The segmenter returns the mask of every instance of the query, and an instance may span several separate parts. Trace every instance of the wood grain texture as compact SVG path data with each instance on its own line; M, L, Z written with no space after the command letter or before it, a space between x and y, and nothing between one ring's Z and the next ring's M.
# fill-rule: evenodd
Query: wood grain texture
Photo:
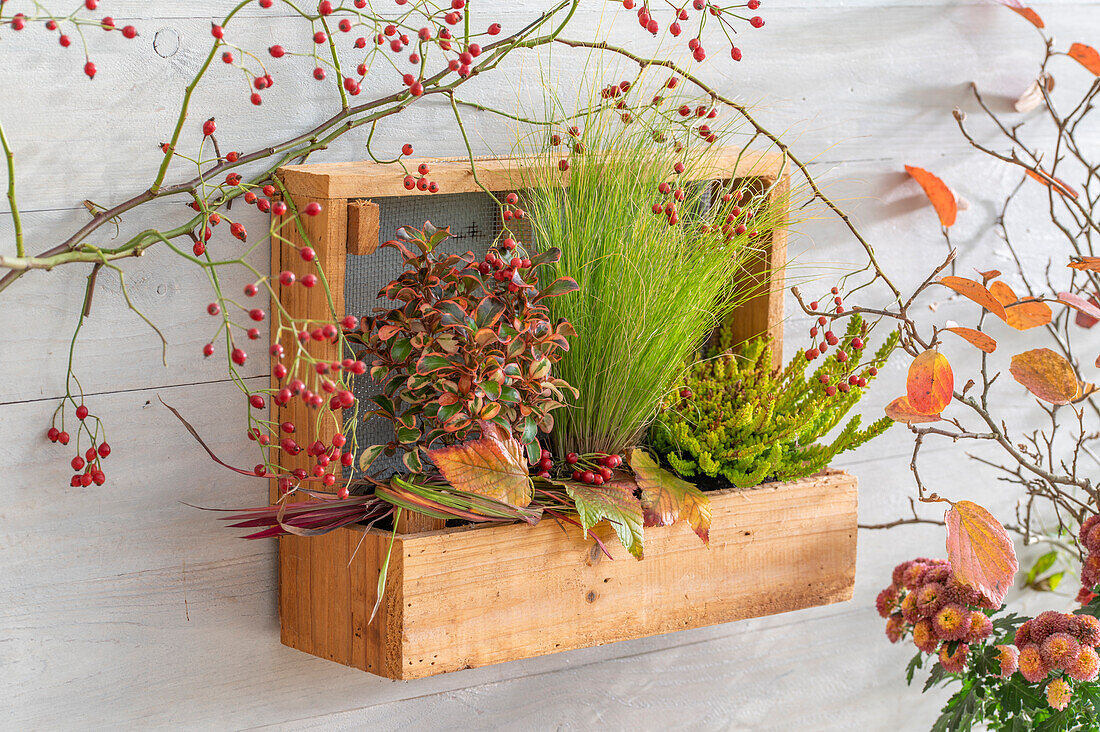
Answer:
M241 440L246 408L222 365L200 358L215 326L203 312L212 290L194 269L152 250L136 266L130 290L173 343L165 371L155 335L123 305L116 282L104 279L93 318L78 345L78 365L114 447L107 485L93 491L68 488L68 453L41 438L63 386L64 362L85 270L32 273L0 296L0 462L5 488L0 517L0 726L21 729L179 728L198 729L478 729L927 730L944 696L904 686L904 667L912 649L886 643L872 602L895 563L942 547L943 532L931 526L861 534L854 599L849 603L661 635L395 684L279 645L275 544L242 542L207 514L179 502L233 509L263 503L267 486L215 467L156 401L158 393L190 418L220 457L243 468L255 463L254 445ZM1041 49L1029 24L989 0L777 0L764 4L767 27L737 37L746 59L734 67L701 66L715 86L752 104L761 120L787 137L877 247L888 270L913 286L944 251L934 213L901 167L908 162L933 170L973 204L954 227L961 268L1014 268L993 230L997 198L1017 182L1005 167L975 158L955 129L950 110L957 104L976 119L966 86L974 80L1004 112L1029 84ZM147 187L159 161L157 145L169 136L182 89L209 46L211 18L232 8L237 0L191 4L161 0L102 0L102 12L139 26L140 38L124 43L114 34L89 35L97 80L78 79L84 56L37 28L15 35L0 27L0 89L19 98L0 113L17 153L17 180L31 249L48 248L80 226L88 215L78 202L114 203ZM196 90L192 121L216 115L223 146L249 149L286 138L335 111L304 57L271 66L278 82L254 108L239 74L226 66ZM838 463L861 478L860 521L884 522L908 511L910 436L897 428ZM859 255L840 225L817 212L800 211L791 225L789 282L822 295ZM929 442L924 477L1010 518L1016 496L950 444ZM464 146L439 107L424 106L376 130L375 148L392 155L409 141L424 155L462 155ZM307 52L309 30L285 14L256 8L232 32L234 41L259 52L277 41ZM1100 42L1100 12L1092 1L1036 0L1033 4L1061 42ZM510 104L522 86L541 109L541 66L532 65L508 79L479 78L471 99ZM652 44L627 13L592 2L577 15L579 29L608 28L640 50ZM512 123L470 113L466 119L477 154L507 152L516 137ZM890 363L858 409L871 419L904 388L905 367ZM1065 244L1059 234L1031 222L1024 258L1036 272ZM571 100L588 73L580 55L560 56L556 86ZM311 160L361 160L366 133L350 135ZM519 0L491 9L513 28L545 6L535 0ZM966 344L944 344L957 373L974 372L979 361ZM1021 611L1070 610L1072 597L1033 594ZM966 304L934 297L935 318L966 321ZM788 356L797 350L809 324L788 307ZM182 200L169 200L152 215L175 222L186 213ZM152 48L156 35L178 38L178 50L164 58ZM267 226L262 216L233 206L251 232ZM267 379L262 359L250 357L246 372L261 386ZM0 248L12 252L10 220L0 215ZM1060 89L1079 83L1078 70L1056 70ZM182 145L194 151L202 134L189 122ZM252 276L241 270L226 287L235 294ZM148 225L141 217L123 217L123 231ZM615 80L634 69L619 66L606 71ZM177 182L190 172L182 164L168 177ZM1084 132L1094 148L1100 141L1096 127ZM225 234L221 252L241 246ZM356 576L365 593L375 580ZM1037 556L1021 547L1023 566ZM1015 419L1026 431L1044 425ZM4 7L27 12L25 0Z
M683 525L646 529L646 558L640 562L628 556L605 523L594 530L612 553L607 559L592 538L585 539L580 529L547 520L532 528L522 524L437 530L396 536L387 578L388 593L363 650L359 646L359 617L368 616L377 596L373 589L355 595L351 588L361 577L378 578L391 537L386 531L348 528L312 544L313 557L323 552L329 561L312 565L309 577L297 577L315 601L322 590L340 601L314 606L310 617L283 616L284 642L303 651L391 678L412 679L508 661L850 600L855 575L857 484L853 477L835 470L810 479L714 493L711 497L713 521L709 547Z

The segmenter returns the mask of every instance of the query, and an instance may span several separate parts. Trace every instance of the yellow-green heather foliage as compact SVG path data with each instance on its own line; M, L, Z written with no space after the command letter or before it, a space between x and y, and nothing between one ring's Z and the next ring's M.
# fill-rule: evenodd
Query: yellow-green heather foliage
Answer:
M746 343L738 349L702 359L689 368L682 389L667 399L651 430L651 443L675 471L686 477L703 475L726 480L738 487L750 487L768 479L791 480L816 473L827 466L836 454L856 447L883 433L893 422L884 416L861 431L860 415L853 416L829 444L817 441L836 427L860 399L865 388L894 347L898 338L895 330L869 361L861 361L863 322L855 315L837 349L810 375L806 375L807 359L800 351L783 370L772 370L769 340L762 338Z

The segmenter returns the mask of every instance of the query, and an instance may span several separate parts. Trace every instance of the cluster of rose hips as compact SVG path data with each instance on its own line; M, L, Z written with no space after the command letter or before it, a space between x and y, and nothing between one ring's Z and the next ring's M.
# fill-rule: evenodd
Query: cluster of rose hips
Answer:
M266 447L270 445L272 450L279 450L293 457L304 453L315 460L311 471L301 468L296 468L279 478L279 488L284 493L289 492L294 485L310 478L319 479L325 487L332 487L337 479L335 472L339 466L350 467L354 464L354 453L350 450L340 451L348 445L348 439L341 433L334 434L329 445L318 439L303 449L292 436L297 430L293 422L288 421L278 425L277 433L282 435L276 444L272 444L272 436L255 427L249 431L249 438ZM259 477L267 477L268 471L266 464L257 464L254 469L254 474ZM337 490L337 498L348 498L349 491L346 485Z
M886 635L894 644L910 633L915 646L923 653L939 653L939 663L949 672L960 672L965 668L971 644L980 642L992 634L992 621L981 609L992 609L987 599L953 574L949 563L944 560L921 558L899 564L893 571L892 584L881 592L876 599L876 608L882 618L887 619Z
M762 28L765 22L760 16L744 17L736 12L743 7L753 11L760 7L760 0L748 0L746 4L724 6L709 0L692 0L691 7L700 12L694 35L690 38L687 45L696 61L701 62L706 59L706 53L702 45L701 36L708 17L714 18L720 23L727 38L730 32L736 33L732 19L748 22L754 28ZM659 32L661 25L654 16L654 10L648 0L642 0L640 5L634 0L621 0L624 10L636 10L639 25L655 36ZM673 10L673 18L667 28L671 36L678 37L684 32L681 23L691 19L686 4L678 7L669 2ZM735 61L741 61L742 55L740 49L731 43L730 54Z
M440 190L436 181L427 179L427 176L430 172L430 166L424 162L420 162L417 168L417 173L416 177L410 174L405 176L403 183L405 189L410 191L417 190L423 192L436 193ZM403 148L403 152L407 155L412 153L412 145L406 144Z
M475 268L483 275L492 275L495 280L502 283L507 282L508 292L515 293L521 290L533 288L533 284L524 279L523 274L525 270L530 270L532 266L532 260L526 256L515 256L524 254L516 241L510 237L506 237L501 242L500 247L506 254L511 255L506 261L496 248L490 248L481 262L473 262L468 267Z
M614 469L619 467L623 462L622 456L617 454L593 453L580 454L571 452L565 456L565 470L569 470L569 477L574 481L594 485L602 485L611 481ZM543 449L541 453L540 460L533 465L532 470L539 478L550 478L555 467L551 451Z
M71 461L71 466L75 474L71 478L70 487L86 487L94 483L98 486L102 486L106 480L106 476L102 468L102 461L111 454L111 447L106 441L102 441L97 445L91 431L87 430L93 441L90 447L85 450L83 456L78 453ZM47 432L47 437L50 442L68 445L71 439L69 433L51 426ZM91 416L88 409L84 404L80 404L75 410L76 417L80 420L82 428L86 420ZM98 418L93 417L98 423Z
M811 361L828 352L831 347L837 347L834 357L840 364L846 364L866 346L860 335L843 344L833 331L828 328L830 318L824 315L817 317L815 324L808 330L813 345L805 352L806 360ZM853 364L846 377L835 384L831 383L831 376L822 373L819 378L826 396L834 396L837 392L846 393L853 387L866 387L869 378L877 375L879 369L872 364L862 373L855 373L859 364ZM834 312L838 315L844 313L843 301L838 288L834 286L831 291ZM809 303L809 308L814 311L818 311L822 304L816 300Z
M48 13L41 16L29 16L23 13L15 13L10 22L10 27L15 31L21 31L25 29L28 23L43 21L47 30L59 33L58 42L63 47L69 47L72 43L72 38L60 30L58 18ZM119 31L126 39L135 39L138 35L137 29L130 24L119 28L112 17L108 16L95 20L69 16L63 21L68 21L78 28L82 25L96 25L105 31ZM96 66L91 60L86 58L84 72L91 80L97 72ZM91 12L98 7L98 0L84 0L83 6Z

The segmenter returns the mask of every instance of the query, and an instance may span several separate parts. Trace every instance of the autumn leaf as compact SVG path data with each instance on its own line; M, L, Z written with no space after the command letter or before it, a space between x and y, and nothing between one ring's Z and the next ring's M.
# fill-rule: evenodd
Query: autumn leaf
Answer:
M958 204L954 194L941 179L926 170L918 167L906 165L905 169L908 174L919 183L935 209L939 217L942 226L949 227L955 223L957 215Z
M614 482L600 486L590 485L573 481L563 481L553 480L554 483L565 488L567 493L574 501L586 538L590 529L602 520L608 520L623 545L631 555L638 559L643 559L643 517L641 504L632 492L633 483L627 484Z
M1067 266L1070 268L1082 271L1089 271L1100 272L1100 257L1088 256L1081 256L1073 259Z
M1003 320L1007 319L1003 306L984 285L975 281L953 275L940 278L937 283L949 288L978 304Z
M482 495L519 507L524 507L530 504L532 497L532 485L526 464L524 446L511 435L493 423L483 423L482 437L459 444L427 451L427 455L453 487L459 490Z
M954 383L953 373L947 358L934 349L929 349L916 357L910 366L906 383L908 402L918 413L926 415L939 415L952 400Z
M1052 176L1039 168L1034 169L1036 170L1026 169L1025 172L1028 176L1050 188L1052 188L1061 194L1076 199L1079 195L1073 188L1059 179Z
M1073 403L1078 403L1088 398L1098 390L1098 388L1094 383L1080 382L1078 389L1078 395L1073 399Z
M1040 16L1033 10L1025 6L1018 0L996 0L1001 4L1007 7L1026 19L1030 22L1037 28L1041 29L1046 26Z
M1067 292L1060 292L1058 295L1058 300L1063 303L1092 319L1092 321L1085 327L1089 327L1100 319L1100 309L1093 301L1096 297L1086 300L1075 293Z
M1067 54L1095 75L1100 76L1100 54L1093 47L1080 43L1073 43Z
M983 278L983 282L987 282L992 279L1001 276L1002 273L999 270L993 269L984 271L974 270Z
M638 486L641 490L641 503L646 526L670 526L683 518L704 543L709 543L709 532L711 517L709 498L695 486L679 478L657 465L644 450L632 450L627 457Z
M995 351L997 346L996 340L984 332L971 328L959 326L954 326L943 329L961 337L973 345L986 353L991 353Z
M1048 324L1052 319L1052 310L1046 303L1033 300L1021 302L1011 287L1002 281L997 280L988 286L992 295L1004 306L1006 315L1005 322L1010 326L1021 331Z
M926 423L940 421L941 418L939 414L929 415L921 413L915 410L909 402L908 397L904 396L897 398L887 405L884 410L887 416L896 422L907 424L911 424Z
M983 506L964 500L953 504L945 515L947 531L946 547L952 572L957 579L971 586L998 608L1003 604L1005 595L1013 583L1018 564L1012 540L1002 525Z
M1054 404L1067 404L1075 398L1079 390L1078 380L1070 363L1062 356L1047 348L1040 348L1027 351L1013 356L1011 361L1010 372L1015 379L1039 399Z

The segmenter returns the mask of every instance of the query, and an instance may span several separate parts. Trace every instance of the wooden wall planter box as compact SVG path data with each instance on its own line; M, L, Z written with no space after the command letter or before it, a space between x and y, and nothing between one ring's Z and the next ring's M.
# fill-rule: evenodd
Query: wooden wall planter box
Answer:
M614 557L611 561L579 529L545 520L534 527L522 524L450 529L400 535L395 540L383 603L372 624L368 622L375 598L377 578L390 540L389 532L348 528L316 538L283 537L281 611L283 643L312 654L393 679L414 679L446 672L849 600L852 596L856 556L857 483L854 477L835 470L805 480L710 493L713 515L709 548L685 524L646 529L644 560L631 558L608 531L597 530Z
M711 493L713 520L708 548L684 525L646 529L644 561L629 557L608 530L601 537L617 559L609 560L578 529L547 520L538 524L431 530L414 514L403 519L393 549L385 595L377 617L368 624L390 533L350 526L320 537L280 537L280 616L284 645L393 679L412 679L439 673L848 600L852 594L856 549L856 480L844 473L832 471L805 480ZM290 166L278 173L298 208L314 200L322 204L322 215L303 220L310 245L328 279L334 311L343 315L347 254L374 254L380 241L379 208L371 199L424 194L404 191L401 169L369 162ZM735 313L735 334L746 339L769 331L775 342L775 363L781 355L785 234L781 227L760 244L762 252L752 266L760 293ZM777 197L786 195L787 182L781 157L727 152L719 156L710 178L768 185ZM515 191L530 161L521 157L478 161L480 181L493 191ZM294 318L328 319L329 308L324 287L289 289L284 306ZM479 192L466 161L429 161L443 193ZM273 410L272 419L297 423L299 444L311 443L312 413L297 400ZM300 275L315 270L287 246L272 249L272 274L288 269ZM310 344L319 360L342 358L335 345L322 342ZM287 459L286 468L310 467L304 455ZM304 244L292 225L283 233L295 246ZM283 333L288 352L294 334ZM273 483L271 501L280 497Z

